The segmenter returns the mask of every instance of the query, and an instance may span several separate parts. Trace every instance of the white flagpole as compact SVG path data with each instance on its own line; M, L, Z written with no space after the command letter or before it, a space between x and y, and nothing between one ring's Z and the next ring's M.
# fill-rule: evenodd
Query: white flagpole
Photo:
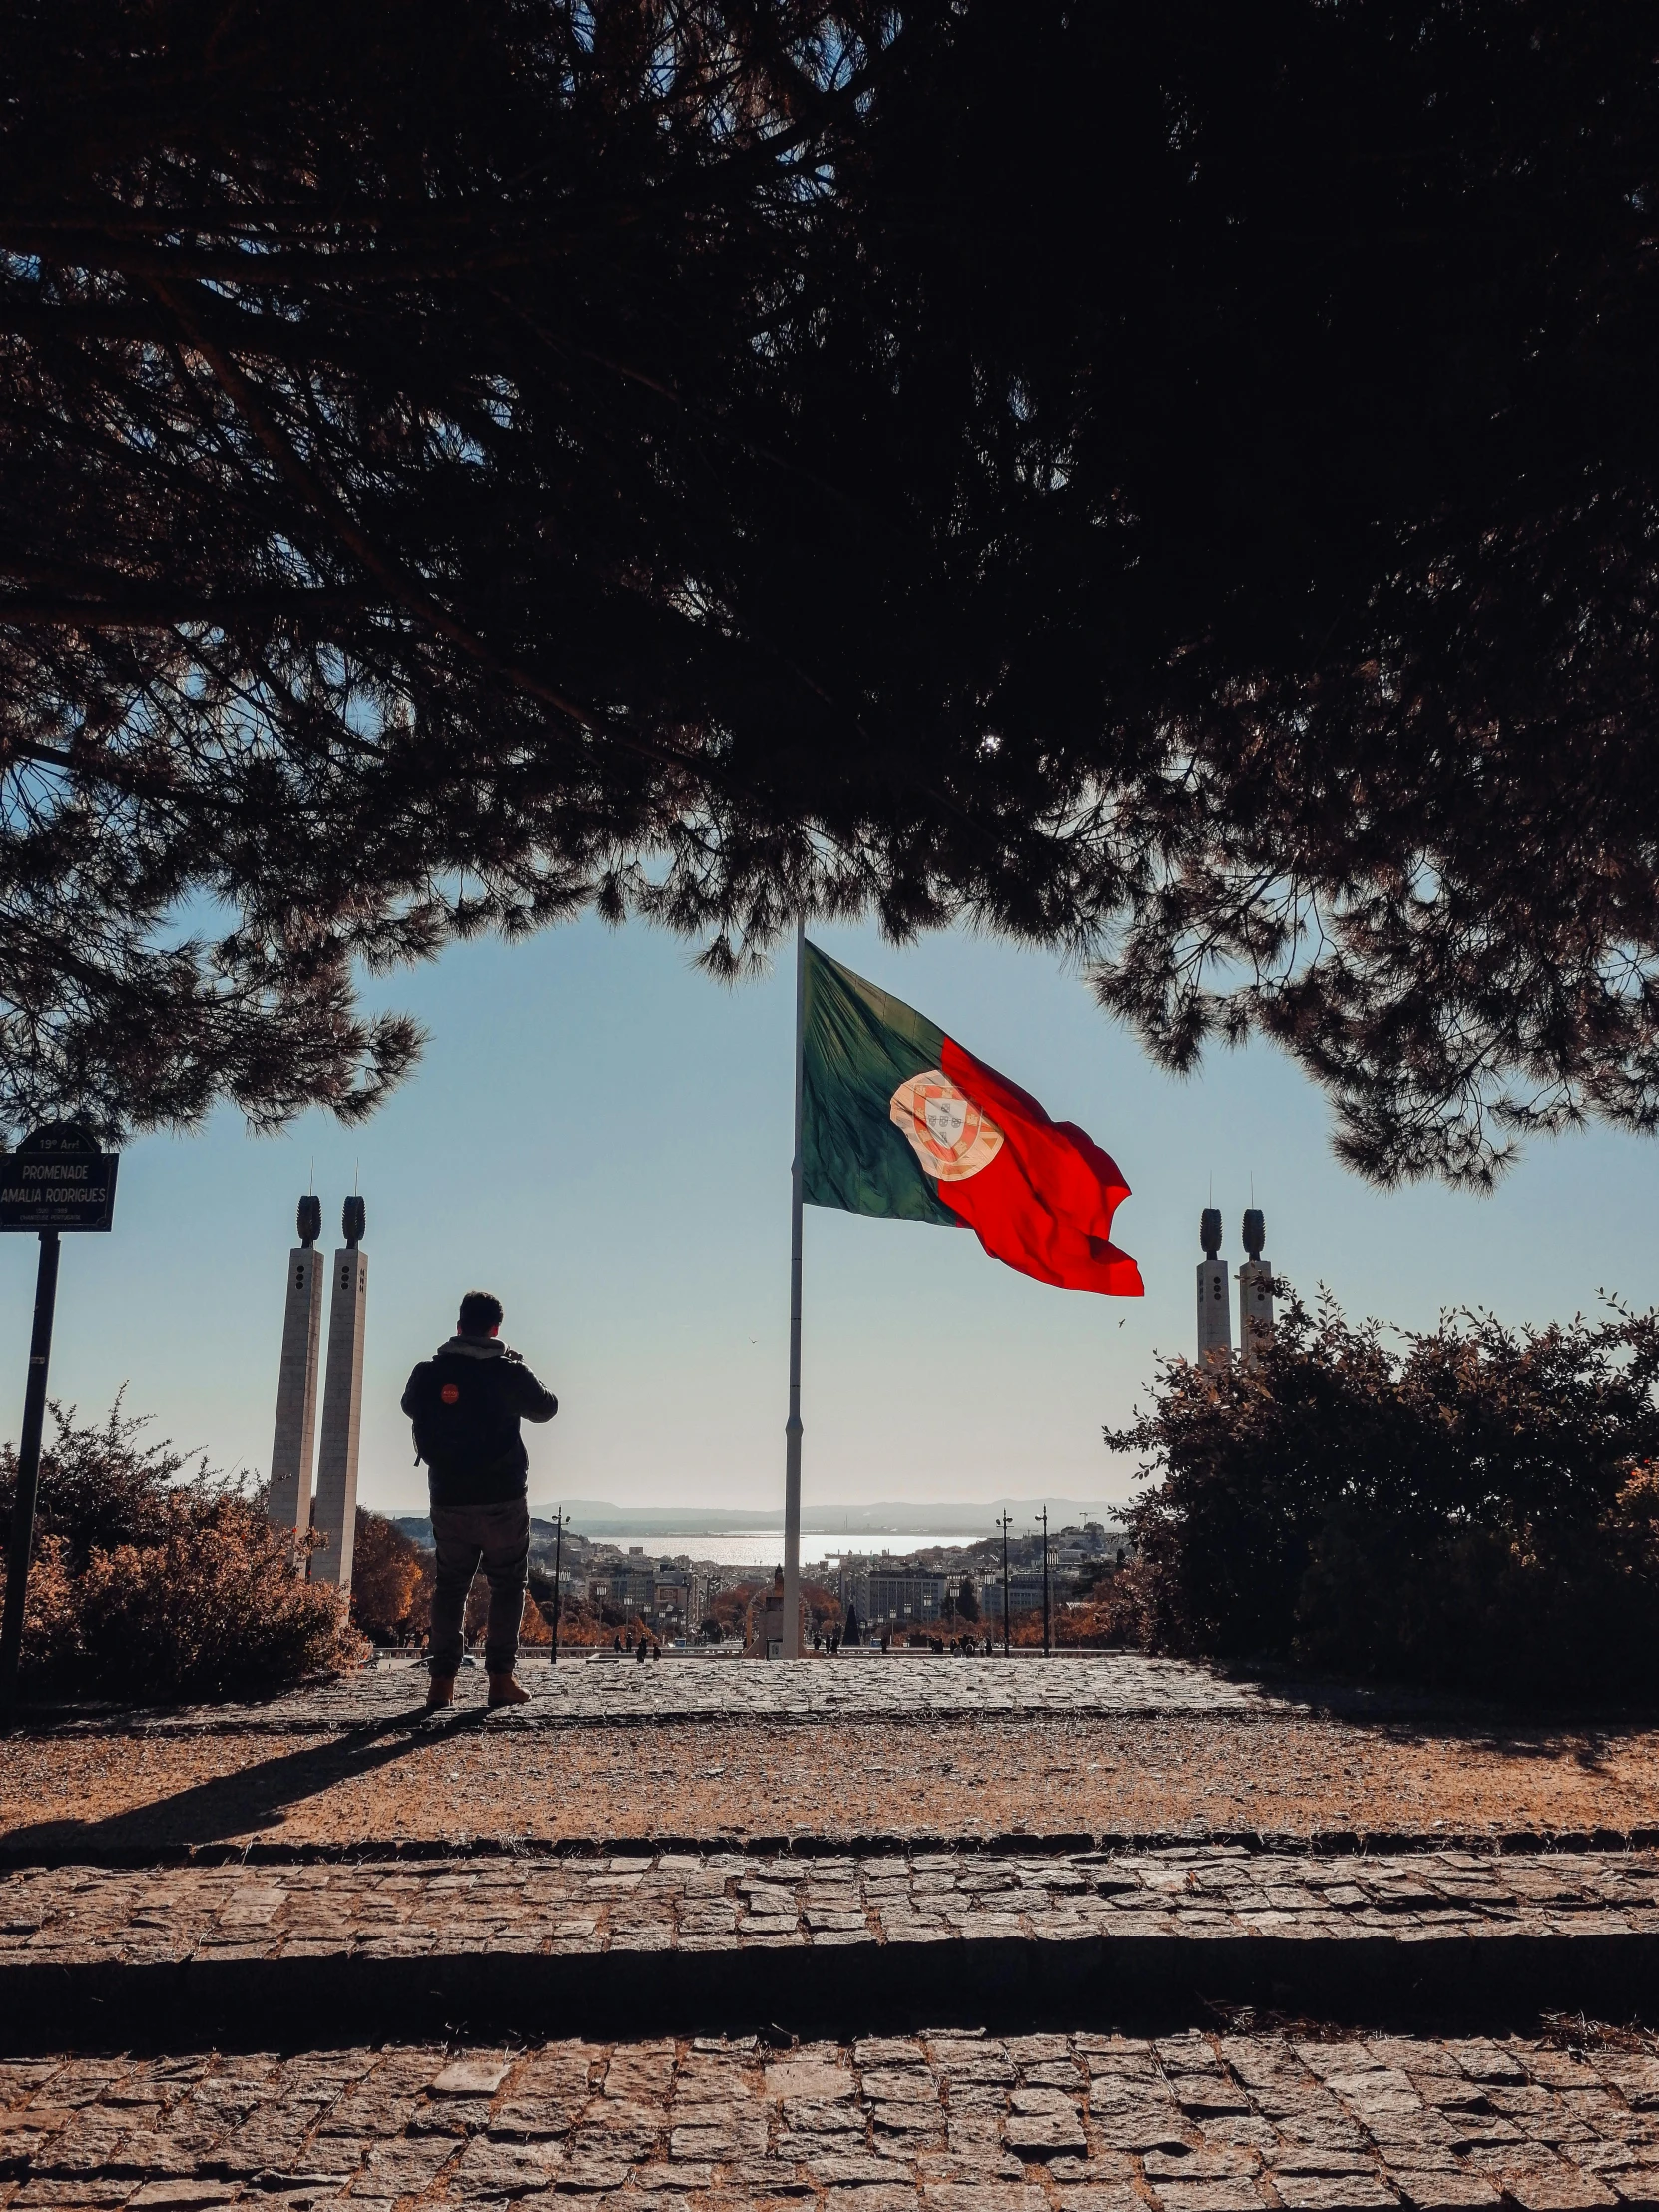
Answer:
M786 1659L801 1657L800 1608L801 1453L803 1428L800 1406L803 1234L803 1163L802 1152L805 1020L805 915L797 919L797 994L795 1060L794 1153L792 1172L792 1212L789 1410L786 1431L786 1466L783 1655Z

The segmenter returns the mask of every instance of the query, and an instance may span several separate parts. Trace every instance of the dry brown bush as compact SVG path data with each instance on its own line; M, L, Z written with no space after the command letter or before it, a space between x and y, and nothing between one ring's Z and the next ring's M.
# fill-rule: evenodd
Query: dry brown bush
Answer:
M142 1422L124 1416L119 1398L102 1427L80 1426L73 1408L52 1407L55 1434L42 1459L36 1542L25 1617L23 1663L27 1687L36 1694L169 1698L267 1695L319 1671L355 1662L367 1650L337 1592L304 1578L302 1553L268 1522L261 1497L216 1476L200 1461L191 1469L171 1445L141 1443ZM15 1453L0 1453L0 1502L8 1527L16 1477Z

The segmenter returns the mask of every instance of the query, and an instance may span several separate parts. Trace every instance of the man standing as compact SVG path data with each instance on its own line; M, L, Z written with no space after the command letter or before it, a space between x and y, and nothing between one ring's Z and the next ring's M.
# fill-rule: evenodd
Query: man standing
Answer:
M547 1422L557 1413L557 1399L498 1338L505 1310L489 1292L469 1291L461 1300L457 1333L411 1373L400 1406L412 1422L417 1456L428 1464L430 1508L436 1554L435 1586L431 1609L429 1712L450 1706L461 1661L464 1611L473 1578L481 1563L491 1591L485 1646L491 1708L529 1701L513 1674L525 1594L530 1530L527 1497L528 1455L520 1433L520 1421Z

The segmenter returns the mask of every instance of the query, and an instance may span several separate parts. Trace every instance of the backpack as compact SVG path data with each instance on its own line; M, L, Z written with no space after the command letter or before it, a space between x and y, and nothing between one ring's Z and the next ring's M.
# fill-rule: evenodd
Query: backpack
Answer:
M452 1354L422 1363L416 1372L413 1399L412 1425L417 1464L423 1460L437 1472L489 1472L510 1456L519 1445L519 1415L510 1408L503 1386L505 1362Z

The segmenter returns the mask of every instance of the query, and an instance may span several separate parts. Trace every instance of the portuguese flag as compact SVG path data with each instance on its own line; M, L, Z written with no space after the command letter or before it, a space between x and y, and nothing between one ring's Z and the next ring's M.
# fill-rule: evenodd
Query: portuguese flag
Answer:
M1049 1285L1110 1295L1140 1296L1144 1287L1135 1261L1109 1241L1113 1214L1130 1191L1114 1161L1074 1124L1053 1122L1037 1102L909 1007L807 944L805 948L802 1122L803 1196L807 1203L862 1214L972 1228L990 1255Z

